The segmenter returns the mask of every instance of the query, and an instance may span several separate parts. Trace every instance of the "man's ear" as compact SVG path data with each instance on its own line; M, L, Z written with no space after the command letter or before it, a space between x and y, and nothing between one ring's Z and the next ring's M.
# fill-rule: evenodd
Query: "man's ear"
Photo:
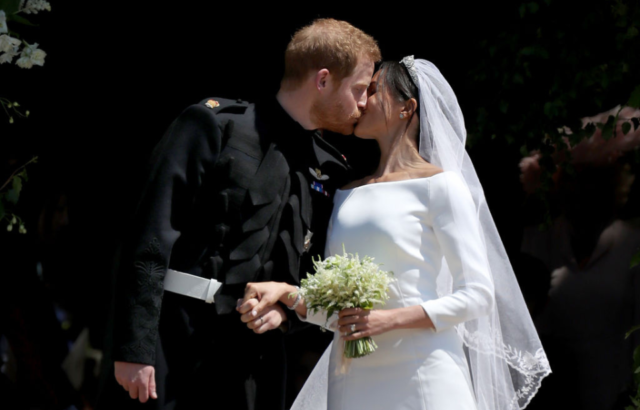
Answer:
M325 68L318 71L315 77L315 86L318 91L323 92L326 90L329 85L331 74L328 69Z

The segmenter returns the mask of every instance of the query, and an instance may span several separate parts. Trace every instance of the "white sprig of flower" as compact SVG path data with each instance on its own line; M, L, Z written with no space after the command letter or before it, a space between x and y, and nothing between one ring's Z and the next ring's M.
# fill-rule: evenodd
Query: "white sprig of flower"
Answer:
M388 298L387 291L391 279L390 272L386 272L379 269L379 265L373 263L373 258L366 256L361 260L358 255L347 254L345 251L343 255L334 255L323 260L313 261L316 273L301 280L300 292L307 302L308 308L314 312L322 309L327 311L328 317L335 312L343 309L357 307L371 309L376 304L383 305Z
M21 43L19 39L13 38L8 35L4 34L6 35L0 35L0 52L9 52L20 46Z
M18 59L16 63L19 67L28 69L33 67L35 65L43 66L46 53L42 50L38 48L38 43L34 43L33 45L28 45L23 48L20 58Z
M5 11L1 10L0 11L0 33L8 33L8 28L6 20L6 16Z
M21 0L20 7L20 11L29 14L36 14L40 11L44 10L51 11L51 7L49 1L39 0Z
M327 320L335 312L354 307L368 309L372 309L376 305L384 305L388 297L388 289L392 272L379 271L379 265L373 263L373 258L366 256L361 260L358 255L347 254L343 244L343 255L335 255L322 260L313 261L316 273L302 280L299 292L305 299L308 309L316 314L321 309L327 312ZM349 358L363 357L374 352L377 346L371 337L365 337L360 339L346 341L344 347L344 357Z
M11 62L15 56L19 55L20 40L11 37L7 35L0 35L0 64Z

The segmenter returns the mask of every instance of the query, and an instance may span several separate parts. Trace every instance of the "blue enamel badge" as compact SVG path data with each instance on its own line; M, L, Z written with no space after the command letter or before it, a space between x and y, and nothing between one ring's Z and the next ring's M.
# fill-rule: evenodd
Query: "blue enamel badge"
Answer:
M323 185L316 181L313 181L312 185L311 183L311 188L316 191L323 194L328 197L329 197L329 195L324 189Z

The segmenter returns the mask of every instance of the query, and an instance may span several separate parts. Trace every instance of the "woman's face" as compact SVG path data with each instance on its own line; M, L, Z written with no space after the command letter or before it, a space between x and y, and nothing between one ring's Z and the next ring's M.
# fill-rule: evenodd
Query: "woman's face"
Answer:
M388 88L383 85L380 70L374 74L367 93L368 97L366 108L360 118L354 131L354 135L360 138L367 139L378 139L388 134L390 130L396 129L396 124L402 121L399 117L403 107L402 103L398 101L389 94ZM387 105L384 109L382 105Z

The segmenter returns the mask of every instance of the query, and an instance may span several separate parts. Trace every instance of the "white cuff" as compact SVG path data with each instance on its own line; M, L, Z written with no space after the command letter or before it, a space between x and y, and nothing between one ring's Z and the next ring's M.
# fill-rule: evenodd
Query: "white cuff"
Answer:
M334 313L327 321L327 312L323 310L319 310L318 312L314 313L309 309L307 311L307 317L303 317L296 312L300 320L317 325L331 331L337 330L339 318L337 313Z
M444 329L444 324L440 320L439 311L438 306L437 299L434 299L421 303L421 306L432 322L434 327L433 331L438 332Z

